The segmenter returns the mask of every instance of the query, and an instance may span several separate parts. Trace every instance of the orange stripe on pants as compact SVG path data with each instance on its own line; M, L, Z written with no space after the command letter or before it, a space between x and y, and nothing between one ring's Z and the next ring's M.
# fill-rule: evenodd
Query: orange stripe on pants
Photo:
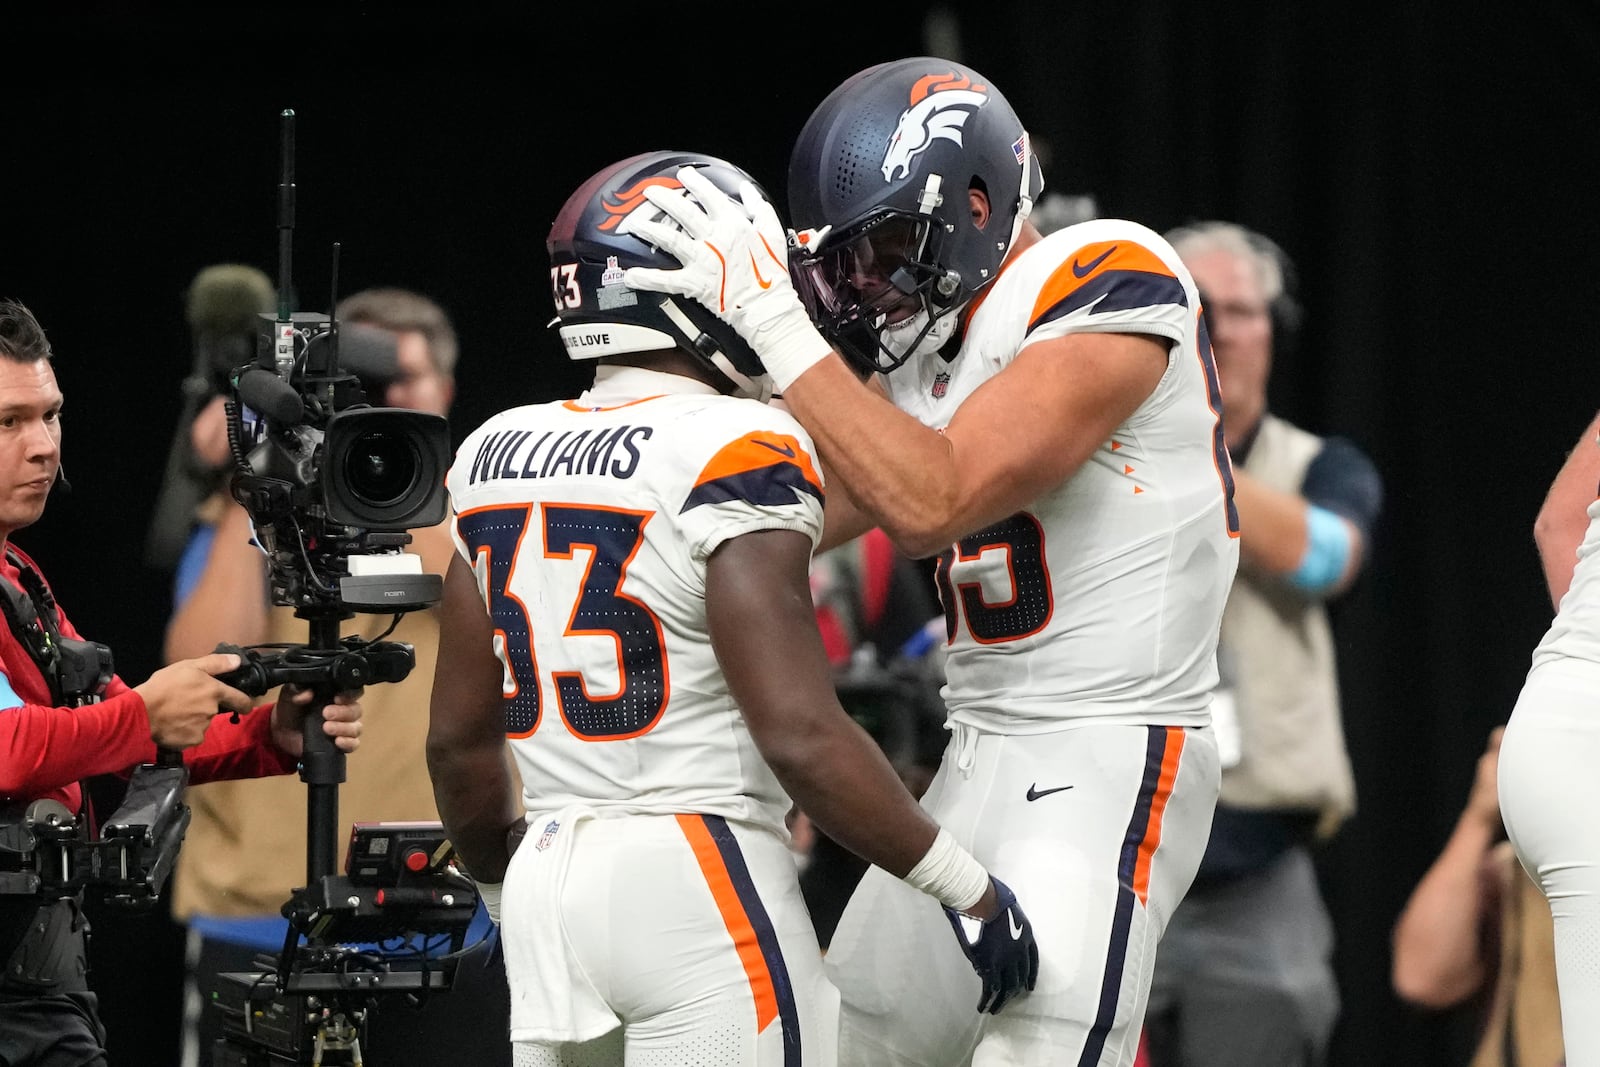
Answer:
M699 816L679 814L676 818L694 853L728 931L733 940L748 980L755 1006L758 1032L763 1030L778 1016L778 1005L772 977L759 945L756 932L751 924L717 845Z
M1147 903L1150 869L1154 854L1161 841L1163 815L1174 785L1185 740L1185 730L1175 727L1167 727L1165 744L1157 785L1151 800L1148 822L1140 844L1134 872L1133 888L1142 903Z

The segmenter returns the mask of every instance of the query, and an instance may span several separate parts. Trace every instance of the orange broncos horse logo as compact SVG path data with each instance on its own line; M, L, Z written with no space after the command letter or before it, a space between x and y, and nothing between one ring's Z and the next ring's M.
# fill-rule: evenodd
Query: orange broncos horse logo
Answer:
M603 232L629 233L628 220L635 211L645 210L643 218L650 219L659 214L659 210L645 198L644 191L651 186L658 186L670 189L682 189L681 183L673 177L657 176L644 179L625 189L608 192L600 203L608 217L597 227Z
M903 112L889 142L881 170L887 182L909 175L912 160L930 147L936 139L947 139L959 146L963 144L962 129L970 115L987 102L987 86L973 83L969 78L951 72L922 76L912 87L909 107Z

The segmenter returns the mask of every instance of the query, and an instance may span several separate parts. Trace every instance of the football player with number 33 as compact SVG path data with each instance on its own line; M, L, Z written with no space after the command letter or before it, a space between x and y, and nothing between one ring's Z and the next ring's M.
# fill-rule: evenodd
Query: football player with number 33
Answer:
M1017 898L922 810L870 736L840 707L812 607L807 569L822 528L824 490L809 437L791 416L763 402L771 388L754 354L732 329L696 303L627 288L625 268L677 266L638 234L641 222L662 217L642 189L682 190L679 169L722 199L749 180L742 170L705 156L653 151L603 169L570 196L548 235L556 325L571 358L599 360L594 386L575 400L509 408L468 435L448 476L458 554L447 576L427 754L441 817L503 929L517 1067L830 1067L836 1057L837 996L829 984L788 844L785 816L795 801L836 840L926 894L952 947L984 987L981 1010L997 1012L1034 984L1039 955ZM518 822L504 755L508 734L524 787L527 835L511 855Z
M1162 236L1128 220L1091 220L1043 236L1027 220L1044 182L1024 127L993 83L948 59L914 58L877 65L845 80L813 112L794 147L788 179L793 241L753 184L731 198L684 172L683 188L645 191L675 222L639 228L684 267L628 270L629 286L696 298L748 341L843 491L829 493L825 547L877 523L912 557L938 556L935 576L946 615L949 747L923 802L933 816L1026 901L1042 958L1037 987L1000 1016L971 1013L978 990L937 906L876 869L868 872L842 916L825 963L842 996L841 1063L863 1065L1132 1064L1161 931L1191 883L1209 834L1220 775L1209 710L1221 613L1238 563L1238 529L1216 377L1194 280Z

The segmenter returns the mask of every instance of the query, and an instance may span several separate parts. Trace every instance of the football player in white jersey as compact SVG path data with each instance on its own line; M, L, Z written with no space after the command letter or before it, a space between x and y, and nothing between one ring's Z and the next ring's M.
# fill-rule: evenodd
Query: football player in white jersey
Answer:
M674 220L641 230L685 265L627 272L630 286L695 296L748 340L844 491L829 494L827 543L876 522L911 556L938 556L936 578L946 615L949 747L923 805L1027 900L1042 956L1038 987L1001 1016L978 1017L962 1010L978 993L959 953L938 938L940 911L870 870L841 918L826 964L843 997L841 1061L852 1065L1132 1064L1160 933L1190 884L1206 842L1219 787L1218 753L1208 719L1220 617L1238 562L1238 532L1215 373L1195 285L1172 248L1156 233L1131 221L1092 220L1042 236L1026 219L1043 183L1026 131L1001 94L981 74L945 59L915 58L877 65L846 80L812 114L795 145L787 183L795 237L786 261L785 228L755 187L724 198L687 173L687 192L647 192Z
M1499 798L1504 827L1522 865L1544 892L1552 911L1563 1042L1568 1067L1600 1066L1600 876L1600 820L1596 813L1595 769L1600 766L1600 499L1600 417L1593 419L1553 482L1535 524L1535 537L1556 616L1532 657L1532 664L1501 741L1498 768Z
M668 1067L809 1067L834 1063L837 1003L800 890L784 819L794 802L835 839L949 907L944 936L982 982L989 1012L1031 987L1039 964L1029 924L1014 896L918 806L880 750L838 703L809 595L808 566L822 527L823 485L809 436L789 414L762 402L770 388L751 349L710 312L685 300L633 292L620 281L624 268L675 264L636 235L638 223L660 215L641 191L678 188L683 166L710 185L736 191L747 176L722 160L660 151L628 158L597 173L568 199L548 235L556 326L571 358L599 360L594 386L574 400L508 408L467 436L447 477L458 554L447 576L427 754L442 820L503 929L518 1067ZM525 837L504 756L507 736L524 785Z

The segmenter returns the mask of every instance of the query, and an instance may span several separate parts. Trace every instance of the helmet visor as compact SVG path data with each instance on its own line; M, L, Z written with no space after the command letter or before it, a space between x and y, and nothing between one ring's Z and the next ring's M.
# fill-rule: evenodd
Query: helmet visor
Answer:
M825 247L798 255L791 266L800 293L814 321L839 324L862 318L870 322L888 317L892 320L902 308L907 316L917 308L916 296L929 275L923 260L930 225L925 218L900 214L884 214L872 218L826 242Z

